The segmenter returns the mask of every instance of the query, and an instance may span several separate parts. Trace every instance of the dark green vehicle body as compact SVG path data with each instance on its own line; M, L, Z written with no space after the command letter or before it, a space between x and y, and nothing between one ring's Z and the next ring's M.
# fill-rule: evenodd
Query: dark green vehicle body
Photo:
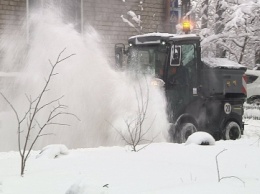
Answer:
M127 53L128 56L127 63L128 68L138 69L144 72L150 73L159 79L163 80L168 106L167 110L170 122L173 124L169 132L173 141L178 142L183 142L192 133L198 130L208 132L216 139L236 139L240 137L244 128L242 120L243 110L243 106L246 96L246 91L244 91L243 79L243 75L246 70L245 67L232 63L219 66L214 63L219 61L225 63L226 61L222 59L216 60L212 59L202 60L201 55L200 38L195 35L178 35L162 33L151 33L149 34L130 37L128 41L129 45ZM120 53L124 52L124 48L116 45L116 61L120 64L121 55ZM177 62L173 61L178 58Z

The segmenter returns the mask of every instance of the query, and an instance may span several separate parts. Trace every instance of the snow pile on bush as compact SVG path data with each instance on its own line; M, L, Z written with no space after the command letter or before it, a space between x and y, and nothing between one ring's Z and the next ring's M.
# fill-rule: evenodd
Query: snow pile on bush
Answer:
M60 144L52 144L54 145L49 145L43 148L40 153L35 157L38 158L56 158L61 155L65 155L69 153L69 152L68 148L64 145Z
M110 193L108 191L109 186L108 184L104 185L99 185L88 183L90 182L86 183L85 181L81 181L81 182L76 183L71 186L66 192L65 194L106 194Z
M209 133L203 132L199 131L201 132L196 132L190 135L187 140L185 144L187 145L191 144L204 145L215 145L215 140Z
M244 106L244 111L243 118L245 119L249 119L260 120L260 106L255 105L253 104L249 104L245 103Z

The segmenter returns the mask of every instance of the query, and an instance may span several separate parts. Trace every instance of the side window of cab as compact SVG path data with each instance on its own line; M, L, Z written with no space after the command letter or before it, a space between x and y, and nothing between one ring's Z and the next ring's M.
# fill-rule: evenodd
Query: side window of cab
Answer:
M171 53L170 62L170 66L180 66L181 60L181 54L182 56L181 50L182 52L181 46L177 45L173 45L171 48Z
M185 44L187 45L182 45L182 56L181 63L185 69L187 69L188 74L188 78L192 84L196 83L197 77L197 65L196 61L197 57L196 58L197 53L196 52L196 48L195 44Z

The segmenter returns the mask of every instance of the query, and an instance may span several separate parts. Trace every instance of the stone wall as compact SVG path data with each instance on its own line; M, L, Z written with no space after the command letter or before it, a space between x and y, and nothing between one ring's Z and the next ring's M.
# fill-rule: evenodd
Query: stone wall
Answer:
M114 55L114 47L115 43L123 43L127 44L127 40L130 36L142 33L150 32L163 31L162 26L165 20L165 0L143 0L144 4L140 4L140 0L119 0L83 0L83 17L84 31L88 31L88 26L93 26L103 38L102 41L111 59ZM24 20L26 17L26 4L27 0L0 0L0 35L6 33L15 32L15 30L20 30ZM130 10L135 12L138 15L140 15L142 23L138 26L127 13ZM136 26L136 29L130 26L121 19L122 15ZM52 0L33 0L30 2L39 1L47 2ZM26 26L24 35L26 39ZM79 0L74 2L80 2Z
M103 40L106 46L109 51L109 56L113 56L114 48L115 43L122 43L127 44L127 40L130 36L142 33L161 31L163 31L162 27L165 20L165 11L164 0L145 0L141 6L140 0L127 0L124 2L121 0L84 0L84 21L85 31L87 30L87 26L90 25L94 27L104 39ZM139 15L142 22L140 26L135 22L132 19L127 13L129 11L133 11L137 14L135 15ZM122 15L132 23L136 26L136 29L123 21L121 17Z
M0 74L2 70L3 71L7 71L10 69L4 69L3 67L9 68L9 62L8 65L3 65L8 63L4 61L3 60L3 56L6 50L5 46L8 45L8 46L13 53L13 55L15 55L15 51L17 47L17 41L15 40L26 40L26 32L20 33L16 33L21 31L21 26L22 28L24 20L26 17L26 0L0 0ZM10 34L15 35L16 37L17 39L13 39L13 43L14 44L10 45L10 42L6 42ZM10 59L14 58L16 57L10 56L9 57ZM0 80L0 84L2 84L2 80ZM17 38L19 36L23 36L19 38Z
M26 0L0 0L0 34L7 33L11 32L15 30L22 25L23 21L26 16Z

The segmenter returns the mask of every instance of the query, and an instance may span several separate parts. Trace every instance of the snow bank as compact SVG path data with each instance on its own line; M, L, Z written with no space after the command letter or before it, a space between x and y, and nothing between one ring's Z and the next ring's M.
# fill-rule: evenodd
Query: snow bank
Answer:
M49 145L43 148L40 153L35 157L38 158L56 158L61 155L65 155L69 153L69 152L68 148L64 145L60 144L61 145L57 144L58 145L53 144L55 145Z
M204 145L215 145L215 140L209 133L203 132L199 131L201 132L196 132L189 136L185 144L187 145L191 144Z
M165 143L152 143L140 152L132 152L126 147L108 147L90 148L70 150L70 155L56 160L40 160L33 157L39 152L33 151L28 159L25 176L21 178L19 173L20 161L20 156L18 152L0 152L0 181L2 181L2 193L7 194L96 194L139 194L223 194L259 194L260 188L260 155L258 143L254 143L258 137L251 132L252 136L248 137L242 136L240 140L217 141L214 146L186 146L185 144ZM233 176L239 177L245 184L235 178L225 179L218 183L215 156L224 149L228 150L218 157L220 177ZM252 128L252 124L260 126L260 121L248 121L250 125L245 125L245 132L247 133L258 128Z

